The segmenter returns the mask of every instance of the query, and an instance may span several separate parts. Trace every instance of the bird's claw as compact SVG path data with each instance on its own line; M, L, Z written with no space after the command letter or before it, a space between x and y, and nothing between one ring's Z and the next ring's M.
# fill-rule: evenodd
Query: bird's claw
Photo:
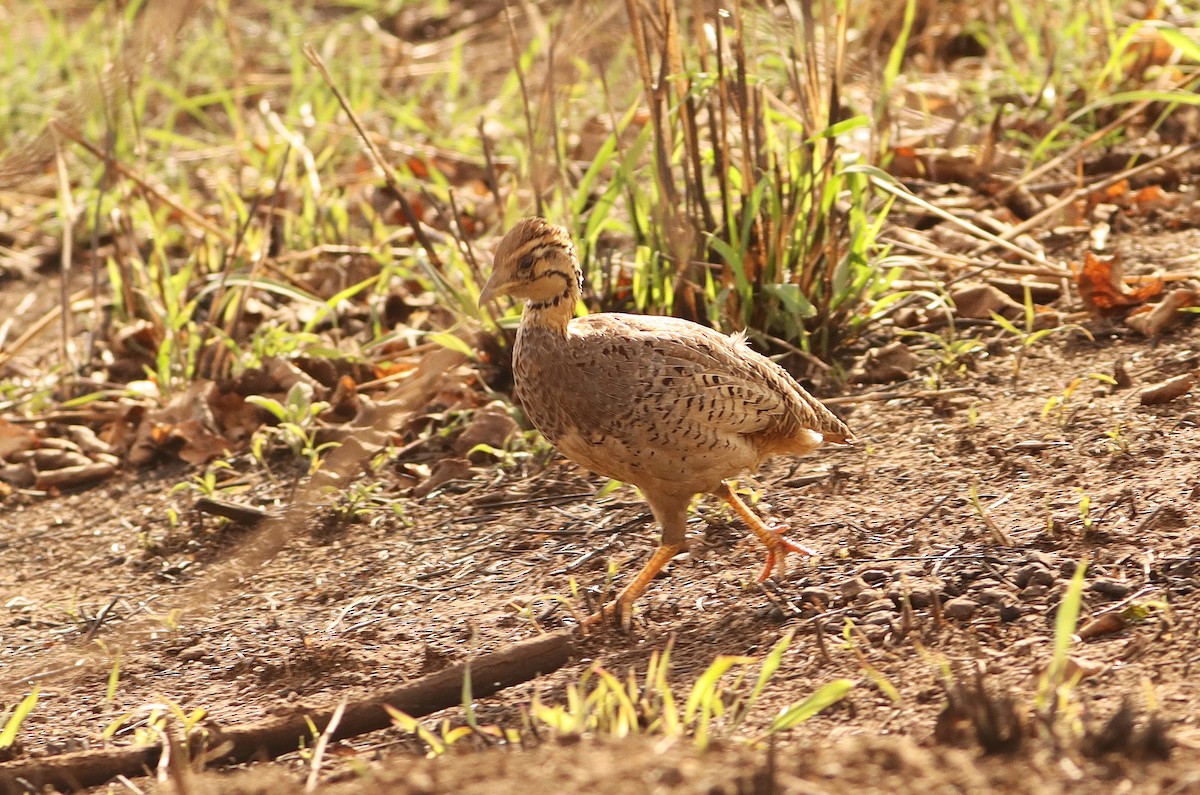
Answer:
M617 600L604 605L596 612L584 619L581 625L586 632L599 627L615 626L628 635L632 629L632 602L627 603Z
M769 578L777 565L781 577L786 576L787 570L786 556L790 553L798 553L813 557L819 555L815 550L787 539L784 535L787 531L787 526L769 528L769 532L772 537L771 541L764 540L767 546L767 554L763 571L756 582L763 582Z

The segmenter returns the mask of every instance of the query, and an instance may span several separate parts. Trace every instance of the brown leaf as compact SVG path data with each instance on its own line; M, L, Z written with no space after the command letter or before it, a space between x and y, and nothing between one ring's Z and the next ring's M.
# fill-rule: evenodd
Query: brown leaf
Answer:
M190 384L186 390L175 395L166 406L146 412L136 429L127 459L136 465L148 463L161 452L171 453L190 463L199 464L206 463L230 451L234 445L222 434L223 425L214 415L218 413L234 427L240 427L241 422L223 401L231 401L230 393L221 393L212 381L199 380Z
M12 454L22 451L31 449L38 444L38 436L34 431L4 420L0 419L0 459L8 459Z
M207 429L199 420L192 419L169 425L155 425L151 432L151 438L162 448L171 448L178 445L177 456L186 462L199 465L207 463L227 453L230 448L229 443L222 437Z
M482 444L495 449L503 449L508 440L520 429L509 414L502 403L494 402L475 412L470 423L454 442L454 452L461 456L468 456L475 447Z
M901 342L896 341L879 348L869 350L850 375L850 380L855 383L867 383L872 384L896 382L907 379L919 365L919 360L915 353Z
M1177 324L1181 319L1180 309L1200 305L1200 296L1194 289L1180 288L1170 292L1157 304L1145 306L1133 311L1125 321L1126 325L1149 337L1156 337L1165 330Z
M1086 251L1082 267L1072 263L1081 297L1089 311L1100 316L1124 315L1128 309L1138 306L1159 295L1163 289L1162 279L1155 279L1127 292L1122 281L1122 272L1118 257L1100 259L1090 251Z
M1121 631L1130 625L1124 616L1118 611L1103 614L1083 625L1077 633L1081 641Z
M1187 373L1145 388L1139 394L1139 399L1142 405L1154 405L1167 403L1187 393L1195 383L1195 374Z
M991 319L993 313L1010 320L1020 318L1024 313L1024 307L995 287L987 284L960 287L951 292L950 296L959 317L971 319Z
M469 478L471 474L471 465L469 461L463 458L446 458L437 462L433 467L429 479L415 487L412 491L412 496L416 498L423 498L449 481Z

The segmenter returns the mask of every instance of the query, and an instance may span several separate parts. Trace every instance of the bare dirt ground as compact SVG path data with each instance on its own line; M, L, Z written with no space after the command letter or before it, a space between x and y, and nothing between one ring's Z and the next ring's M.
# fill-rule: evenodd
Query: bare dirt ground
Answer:
M1200 792L1199 660L1200 414L1193 394L1162 405L1141 405L1138 390L1200 364L1200 327L1188 324L1151 343L1121 327L1089 323L1094 339L1064 331L1029 348L1016 383L1011 337L997 336L969 374L945 373L940 391L917 381L885 389L925 397L846 401L839 407L863 443L800 460L776 460L752 482L763 494L759 507L821 553L816 560L795 562L784 579L756 585L763 552L716 500L702 502L694 515L691 554L676 559L640 603L633 634L601 633L580 640L576 659L555 673L476 703L479 722L517 728L534 693L554 704L593 662L622 676L673 640L671 680L686 688L719 654L762 656L789 630L798 634L740 735L761 733L779 709L838 677L858 683L845 700L764 747L728 740L700 754L685 740L601 738L479 750L470 740L433 760L409 734L391 728L337 744L322 773L330 792L899 792ZM0 702L10 706L41 681L40 701L20 732L24 758L103 745L105 728L132 712L108 743L129 743L149 704L170 702L225 726L363 696L574 621L552 596L569 596L572 578L584 587L603 587L610 559L627 578L652 550L654 532L645 506L630 488L594 500L602 483L556 455L476 468L417 499L400 471L383 478L384 494L401 510L373 510L355 524L331 520L330 500L287 466L248 478L237 500L274 509L296 506L270 531L238 529L190 512L193 495L170 490L194 472L181 463L122 475L98 487L49 499L12 494L5 501L0 548ZM1031 714L1041 672L1051 658L1056 610L1072 573L1083 559L1087 565L1082 625L1100 614L1139 605L1139 621L1075 642L1070 653L1085 675L1057 720L1071 739L1059 747ZM1017 750L987 754L988 737L947 711L941 674L953 668L964 682L980 671L995 705L1007 693L1023 721ZM191 783L197 792L291 792L300 788L308 763L294 754L244 773L208 772ZM1195 251L1200 235L1183 232L1125 240L1150 263L1159 251ZM410 462L436 461L448 454L435 443L412 453ZM1124 388L1090 377L1123 368L1133 382ZM1130 727L1108 723L1125 698L1134 710ZM111 699L105 695L114 658L121 676ZM461 707L430 718L462 725ZM919 375L937 367L931 350Z
M600 632L578 639L570 662L555 672L473 702L476 721L521 731L519 744L467 737L436 758L410 733L393 727L331 744L320 768L320 791L335 793L898 793L1200 793L1200 388L1163 404L1143 405L1142 388L1200 368L1200 326L1194 319L1151 340L1118 323L1087 318L1073 289L1054 308L1092 333L1064 330L1027 347L1017 367L1019 342L989 321L960 329L983 347L960 361L921 337L902 337L921 361L909 380L883 386L816 384L859 436L858 446L773 463L744 483L762 494L757 507L820 553L773 582L756 583L764 552L715 498L700 502L692 516L691 552L674 560L639 603L632 633ZM650 555L656 530L644 502L630 487L596 498L605 484L550 451L463 467L429 493L412 487L456 452L456 411L470 411L503 394L504 374L464 364L417 408L424 439L381 474L350 467L332 488L319 488L295 460L273 460L268 473L246 453L235 458L223 497L267 510L274 518L256 528L229 524L195 510L197 468L175 461L125 468L99 485L53 496L11 489L0 503L0 717L38 686L38 701L8 755L15 764L162 738L149 726L156 714L205 710L205 723L219 728L335 707L575 623L588 607L573 587L605 593L611 561L619 587ZM562 704L594 664L619 677L644 675L651 654L671 647L670 678L680 699L720 654L763 658L789 632L796 636L744 725L700 752L688 737L554 737L527 727L530 703ZM308 750L246 765L113 781L93 792L286 793L301 791L312 764ZM1108 242L1135 272L1196 272L1200 232L1138 221L1119 228ZM1036 709L1042 675L1053 655L1057 612L1074 571L1086 560L1083 612L1069 654L1080 680L1052 715ZM49 268L0 285L0 317L40 316L59 302L58 274ZM796 728L754 745L780 711L840 677L856 683L846 698ZM508 30L496 23L496 33L471 43L472 67L508 71ZM422 720L435 733L467 722L461 705ZM347 515L345 497L369 482L357 511ZM0 791L27 791L22 781L5 778L0 756ZM863 340L857 354L895 340L882 334ZM446 35L432 26L405 32L412 37ZM53 332L39 340L43 354L54 351ZM1057 258L1081 261L1082 243Z

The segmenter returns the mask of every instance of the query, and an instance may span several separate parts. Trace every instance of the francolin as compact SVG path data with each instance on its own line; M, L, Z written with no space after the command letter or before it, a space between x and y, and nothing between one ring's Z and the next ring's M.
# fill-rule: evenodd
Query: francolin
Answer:
M767 548L766 565L759 580L765 580L790 552L816 553L783 537L783 530L767 526L735 493L726 481L776 455L808 453L826 442L844 444L854 440L848 427L774 362L748 348L742 335L727 336L695 323L676 318L605 313L574 318L583 279L575 248L566 230L536 216L519 221L502 240L496 252L493 271L480 296L480 304L506 294L526 301L512 356L516 396L530 422L566 457L599 475L638 486L663 530L660 545L615 601L584 621L590 627L612 614L628 630L632 606L658 572L687 546L685 534L688 506L697 493L715 493L726 501Z

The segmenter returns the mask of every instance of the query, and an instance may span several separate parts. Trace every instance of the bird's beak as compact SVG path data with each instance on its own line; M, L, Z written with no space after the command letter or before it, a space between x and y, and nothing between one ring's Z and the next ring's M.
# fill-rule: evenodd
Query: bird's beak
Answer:
M499 272L493 271L492 275L484 286L478 298L478 306L481 307L486 303L507 292L509 284L500 282L497 278Z

